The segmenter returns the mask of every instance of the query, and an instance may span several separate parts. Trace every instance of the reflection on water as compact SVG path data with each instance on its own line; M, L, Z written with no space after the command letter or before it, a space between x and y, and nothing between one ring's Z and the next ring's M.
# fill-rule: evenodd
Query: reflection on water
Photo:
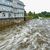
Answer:
M31 20L25 23L25 25L13 26L15 27L9 28L1 32L0 33L0 50L50 50L50 19L46 19L42 20L36 19L38 20Z

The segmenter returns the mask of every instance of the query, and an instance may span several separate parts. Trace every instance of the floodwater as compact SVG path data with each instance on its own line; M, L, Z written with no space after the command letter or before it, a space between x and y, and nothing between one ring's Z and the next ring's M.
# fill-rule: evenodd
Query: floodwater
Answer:
M16 25L11 28L5 29L7 30L0 31L0 50L50 50L50 19L40 19L42 20L38 19L34 20L36 19L28 21L23 25L16 26L18 25Z

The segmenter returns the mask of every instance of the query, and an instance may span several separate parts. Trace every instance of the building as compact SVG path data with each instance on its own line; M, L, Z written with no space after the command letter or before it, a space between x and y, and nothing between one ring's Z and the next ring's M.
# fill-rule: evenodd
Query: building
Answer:
M19 0L0 0L0 19L3 18L1 19L8 18L24 18L24 6L23 2L22 2Z

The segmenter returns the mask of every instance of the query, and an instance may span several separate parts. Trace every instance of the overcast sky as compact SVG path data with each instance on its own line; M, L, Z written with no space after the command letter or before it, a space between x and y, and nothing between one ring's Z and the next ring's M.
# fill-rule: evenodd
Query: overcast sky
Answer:
M50 0L20 0L24 2L25 6L25 9L28 13L30 11L38 13L38 12L45 11L50 11Z

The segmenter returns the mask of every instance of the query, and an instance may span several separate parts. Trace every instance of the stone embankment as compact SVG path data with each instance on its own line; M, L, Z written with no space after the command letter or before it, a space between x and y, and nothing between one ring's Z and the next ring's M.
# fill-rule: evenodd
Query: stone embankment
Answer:
M23 22L25 20L23 19L0 19L0 30L2 30L10 26L13 26L17 24L18 26L18 24Z

